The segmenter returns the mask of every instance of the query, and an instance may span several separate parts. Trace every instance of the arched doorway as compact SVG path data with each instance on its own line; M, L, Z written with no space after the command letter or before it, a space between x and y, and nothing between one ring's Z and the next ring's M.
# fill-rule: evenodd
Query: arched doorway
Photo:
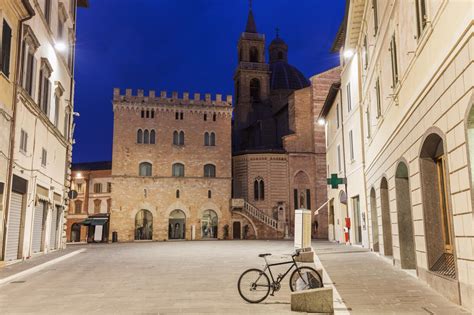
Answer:
M169 218L168 235L169 239L185 239L186 220L186 216L184 212L182 210L176 209L171 212Z
M147 210L142 209L136 214L135 223L135 240L152 240L153 230L153 217L151 212Z
M445 152L443 139L436 133L429 134L423 143L420 153L420 168L423 208L424 217L425 235L428 262L428 266L430 270L448 277L456 278L456 274L455 261L453 253L454 249L451 213L449 207L449 184L447 174L447 157Z
M70 241L73 242L80 242L81 225L77 223L73 223L71 227L71 232Z
M372 188L370 192L370 199L371 219L372 239L373 245L373 249L375 252L379 252L379 236L378 217L377 212L376 197L376 193L374 188Z
M398 230L400 251L401 269L416 269L416 260L412 217L411 204L409 185L409 180L408 167L404 162L400 162L397 167L395 177L396 202L397 208Z
M382 224L384 255L387 256L393 256L392 241L392 229L391 224L389 202L388 183L385 177L381 179L380 194L381 204Z
M218 218L216 213L212 210L205 210L202 215L201 224L202 238L217 238L218 236Z

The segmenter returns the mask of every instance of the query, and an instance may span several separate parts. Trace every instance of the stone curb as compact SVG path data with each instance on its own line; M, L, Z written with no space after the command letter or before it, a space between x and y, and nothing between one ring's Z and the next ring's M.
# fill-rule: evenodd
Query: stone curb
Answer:
M17 273L2 279L0 279L0 286L1 286L10 282L15 279L27 276L28 275L35 273L49 266L72 257L82 252L86 251L87 250L83 248L51 260L39 265L35 266L31 268Z

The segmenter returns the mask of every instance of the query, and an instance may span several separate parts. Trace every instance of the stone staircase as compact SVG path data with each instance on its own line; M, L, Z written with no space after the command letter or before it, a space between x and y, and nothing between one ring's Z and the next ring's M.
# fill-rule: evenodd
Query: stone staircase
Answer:
M243 199L231 199L231 205L232 211L240 211L244 213L252 219L255 223L259 223L267 228L276 232L282 232L283 228L278 222L278 220L276 220L264 212L248 202Z

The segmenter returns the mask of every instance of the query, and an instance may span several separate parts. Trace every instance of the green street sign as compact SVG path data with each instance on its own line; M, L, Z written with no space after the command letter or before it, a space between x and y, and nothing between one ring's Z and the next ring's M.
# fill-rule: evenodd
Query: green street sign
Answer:
M329 178L327 178L327 183L329 186L330 184L332 189L338 189L338 185L341 185L345 183L345 178L338 178L337 174L331 174L331 177Z

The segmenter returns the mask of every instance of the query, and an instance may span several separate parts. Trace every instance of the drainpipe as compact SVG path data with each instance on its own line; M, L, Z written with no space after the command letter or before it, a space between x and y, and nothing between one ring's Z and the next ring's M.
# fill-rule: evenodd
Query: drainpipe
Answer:
M3 216L3 235L1 256L1 260L4 259L6 240L7 224L11 193L13 176L13 160L15 140L16 115L17 111L17 95L20 75L20 66L22 63L22 58L23 54L21 50L22 44L23 23L35 16L35 12L28 0L22 0L22 4L26 9L28 13L27 17L23 18L19 22L17 37L17 48L16 50L17 54L15 62L15 70L13 74L13 90L12 103L13 107L12 120L10 127L10 136L9 159L7 175L7 182L5 186L6 190L5 208Z

